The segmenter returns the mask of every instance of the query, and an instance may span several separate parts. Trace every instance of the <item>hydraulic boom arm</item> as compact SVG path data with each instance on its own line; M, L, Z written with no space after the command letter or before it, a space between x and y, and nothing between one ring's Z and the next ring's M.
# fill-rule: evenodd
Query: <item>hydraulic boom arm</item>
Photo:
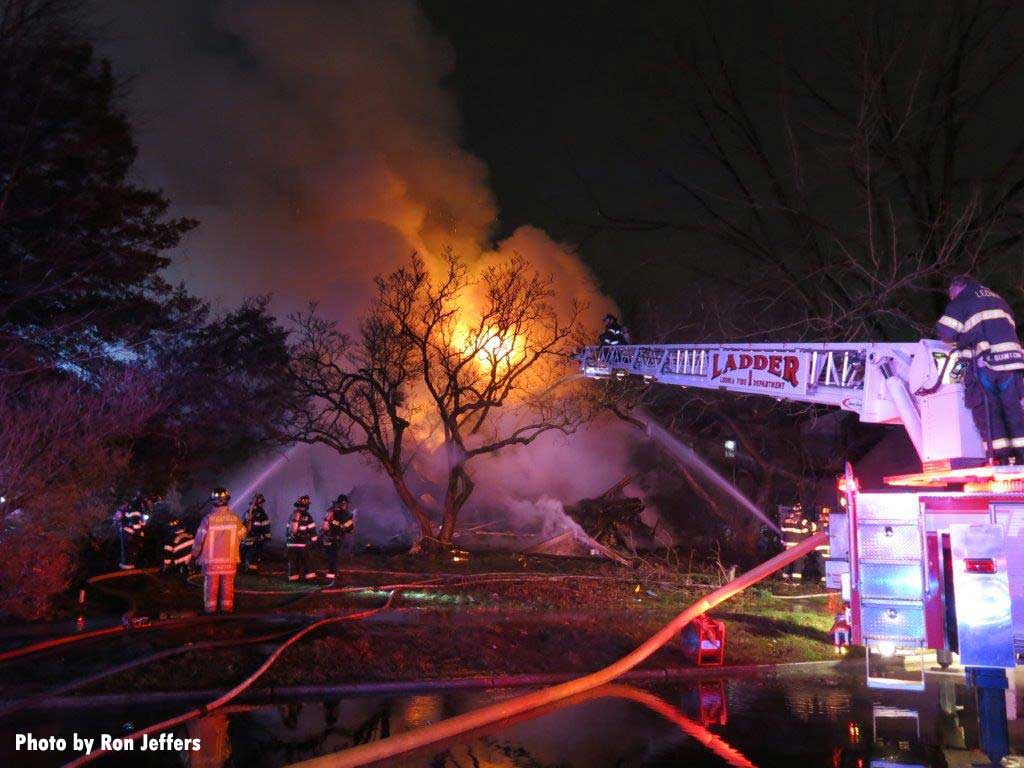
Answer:
M949 346L940 341L925 340L915 343L769 343L749 344L615 345L585 348L579 355L583 375L595 379L631 376L677 386L772 396L776 399L833 406L856 413L863 423L903 424L925 466L952 466L958 463L975 463L984 458L981 442L962 397L961 368Z

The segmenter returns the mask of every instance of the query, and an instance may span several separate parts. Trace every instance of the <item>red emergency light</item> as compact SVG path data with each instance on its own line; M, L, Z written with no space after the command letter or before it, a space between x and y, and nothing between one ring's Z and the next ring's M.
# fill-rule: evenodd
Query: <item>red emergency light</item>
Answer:
M992 574L996 573L996 566L994 560L990 558L965 558L964 562L966 573L981 574Z

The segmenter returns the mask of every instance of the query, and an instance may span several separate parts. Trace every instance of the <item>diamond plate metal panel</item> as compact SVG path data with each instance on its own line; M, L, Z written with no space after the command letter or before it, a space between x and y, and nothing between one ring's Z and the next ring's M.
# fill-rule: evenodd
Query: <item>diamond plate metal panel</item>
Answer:
M834 512L830 515L828 525L830 554L829 558L833 560L849 560L849 547L848 514L841 512Z
M908 641L915 643L923 643L925 639L925 622L923 605L919 603L901 603L864 600L861 605L861 617L864 637L870 640L887 640L895 642Z
M864 598L872 598L921 601L924 590L923 574L920 563L892 564L862 562L860 570L861 594Z
M916 521L912 524L894 523L861 523L858 527L858 541L860 561L903 561L920 563L923 558L923 545L920 529Z
M857 498L857 518L862 523L878 520L897 521L908 523L917 521L920 513L920 500L917 494L907 493L858 493Z

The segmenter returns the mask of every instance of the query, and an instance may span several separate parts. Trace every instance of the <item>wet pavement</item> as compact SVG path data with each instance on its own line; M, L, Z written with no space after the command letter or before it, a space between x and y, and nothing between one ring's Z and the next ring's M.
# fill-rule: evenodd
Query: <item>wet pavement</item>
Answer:
M795 673L741 677L705 678L643 687L616 685L600 690L602 694L531 719L509 724L396 761L394 765L457 768L504 766L523 768L625 766L819 766L861 768L897 765L970 765L979 759L973 697L957 674L930 675L924 692L869 690L859 669L854 667L841 672ZM338 700L302 700L232 707L176 730L178 737L201 739L204 747L198 754L137 752L99 761L95 765L169 766L280 766L428 724L520 692L506 690L361 697ZM55 766L66 762L73 754L13 752L15 734L31 731L36 737L117 735L188 709L181 705L168 708L34 711L0 723L0 766ZM1011 737L1017 750L1024 748L1016 722L1011 724Z

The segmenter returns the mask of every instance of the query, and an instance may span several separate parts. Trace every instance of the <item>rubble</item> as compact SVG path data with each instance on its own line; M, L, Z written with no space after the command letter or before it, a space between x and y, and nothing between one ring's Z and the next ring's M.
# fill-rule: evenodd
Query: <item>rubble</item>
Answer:
M530 547L524 554L546 554L568 556L599 556L629 566L638 544L654 540L654 530L642 521L641 516L645 507L641 499L624 495L624 490L633 477L628 475L596 498L582 500L564 510L580 527L582 532L566 532Z
M589 536L602 545L631 553L641 544L653 540L655 531L641 519L645 506L642 499L626 496L623 491L633 477L627 476L594 499L585 499L565 508L565 512L584 529Z

